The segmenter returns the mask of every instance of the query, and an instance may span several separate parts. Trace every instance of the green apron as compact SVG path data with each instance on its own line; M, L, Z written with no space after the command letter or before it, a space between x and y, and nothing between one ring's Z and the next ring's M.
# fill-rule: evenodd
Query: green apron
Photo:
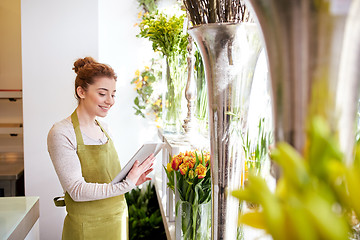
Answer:
M67 213L64 223L62 239L67 240L85 240L98 239L121 240L128 239L128 209L124 195L93 201L77 202L73 201L69 194L65 192L65 202ZM112 141L104 129L99 125L102 130L108 138L107 144L99 145L84 145L77 114L75 110L71 117L76 135L77 145L77 154L80 160L82 170L82 174L86 182L91 183L110 183L115 176L119 173L121 169L118 157Z

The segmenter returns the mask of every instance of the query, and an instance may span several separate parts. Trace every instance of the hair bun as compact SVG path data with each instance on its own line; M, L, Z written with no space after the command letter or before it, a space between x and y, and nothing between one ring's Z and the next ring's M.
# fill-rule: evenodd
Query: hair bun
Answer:
M81 68L82 68L87 64L98 63L91 57L84 57L86 58L81 58L75 61L74 63L74 67L72 68L75 72L77 74Z

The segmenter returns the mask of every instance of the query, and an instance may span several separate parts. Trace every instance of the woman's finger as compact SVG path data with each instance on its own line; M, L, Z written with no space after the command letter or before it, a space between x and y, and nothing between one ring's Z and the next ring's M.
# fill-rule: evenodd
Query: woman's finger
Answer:
M141 166L145 169L148 169L150 165L154 162L155 158L155 156L154 158L152 153L140 166Z

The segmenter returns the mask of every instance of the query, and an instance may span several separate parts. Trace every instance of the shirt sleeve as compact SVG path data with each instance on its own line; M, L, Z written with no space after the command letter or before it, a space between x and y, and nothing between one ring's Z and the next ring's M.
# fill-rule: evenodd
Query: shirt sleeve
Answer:
M60 124L55 124L49 132L47 140L49 154L60 182L64 191L68 193L74 201L88 201L104 199L120 195L130 191L135 187L135 183L131 182L128 178L116 184L108 183L103 184L97 183L90 183L86 182L82 175L82 173L80 161L76 152L76 138L75 133L72 128L65 127Z

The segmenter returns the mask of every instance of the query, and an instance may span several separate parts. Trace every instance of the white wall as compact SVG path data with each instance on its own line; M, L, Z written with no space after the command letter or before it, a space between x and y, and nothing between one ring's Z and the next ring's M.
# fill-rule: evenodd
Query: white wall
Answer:
M23 90L24 151L25 171L25 190L27 196L40 196L40 239L60 239L65 212L65 208L55 208L52 198L62 194L62 190L48 154L46 142L47 134L53 123L70 115L76 105L73 93L73 85L75 74L72 70L72 63L79 57L90 55L98 58L98 0L65 0L61 1L37 0L28 1L22 0L21 4L22 42Z
M130 158L142 142L156 139L156 128L139 117L134 115L132 107L135 92L129 82L134 76L135 70L144 66L151 53L151 45L145 40L135 38L138 30L133 25L138 21L137 16L137 1L128 1L108 0L104 1L90 0L65 1L35 0L30 1L22 0L22 33L24 112L24 142L26 195L33 195L40 196L40 231L41 239L60 239L65 209L53 207L52 198L61 194L62 190L47 152L46 140L47 134L53 123L59 121L71 114L76 105L73 95L73 88L75 75L71 68L75 59L89 55L112 66L118 74L117 95L117 101L109 115L104 119L109 125L122 165Z
M130 86L130 82L134 77L136 69L142 69L145 65L149 65L147 61L151 59L152 51L151 44L147 40L136 38L136 34L139 32L138 27L134 27L135 23L140 21L137 16L141 9L138 9L138 4L136 0L130 1L107 0L105 1L99 1L99 61L109 64L114 68L118 76L117 86L116 103L105 120L110 126L112 134L122 165L124 165L144 142L156 139L156 127L139 117L134 115L133 102L135 95L134 86Z

